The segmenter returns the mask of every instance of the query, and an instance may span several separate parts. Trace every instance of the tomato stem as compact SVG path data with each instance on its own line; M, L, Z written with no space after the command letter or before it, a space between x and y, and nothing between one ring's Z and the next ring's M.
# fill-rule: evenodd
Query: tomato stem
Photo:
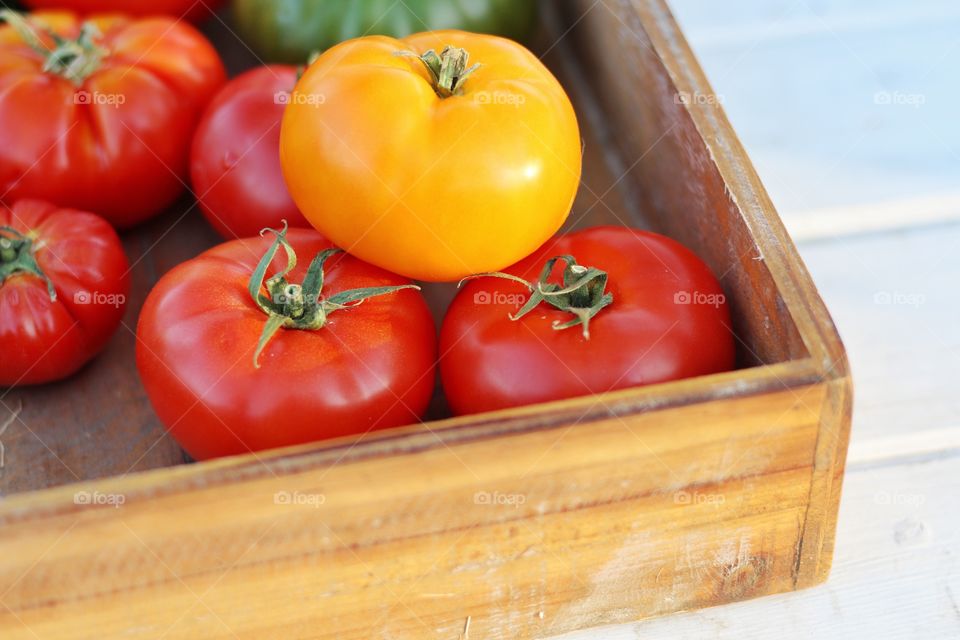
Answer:
M415 57L422 62L430 74L434 91L442 98L460 94L464 83L468 76L478 69L482 65L478 64L468 67L469 53L464 49L447 45L438 54L432 48L421 55L408 51L397 51L396 55L411 57Z
M512 321L518 320L529 313L543 301L558 309L572 314L576 316L565 322L553 321L552 328L556 330L563 330L578 325L582 327L582 334L586 341L590 339L589 323L592 318L613 302L613 294L606 291L608 274L600 269L580 265L572 255L560 255L547 260L537 281L530 282L512 274L500 272L490 272L473 275L462 280L460 284L467 280L483 277L496 277L513 281L524 285L532 293L525 304L515 313L508 316ZM557 262L563 262L565 266L561 283L550 282L549 279Z
M280 329L318 330L324 327L330 314L336 311L355 307L372 297L388 294L404 289L421 289L413 284L393 286L365 287L341 291L327 298L322 295L325 275L324 268L327 261L333 256L343 251L338 248L329 248L318 253L308 267L303 283L297 284L288 282L286 277L297 265L296 253L286 238L287 226L285 221L282 230L264 229L261 234L269 232L275 234L275 240L261 258L248 283L248 290L255 303L268 317L254 353L254 367L259 368L259 357L263 350ZM284 249L287 260L286 267L266 280L266 272L280 247Z
M0 13L0 21L5 21L14 29L27 45L44 58L43 71L56 74L68 79L78 86L82 84L84 79L98 69L107 51L97 44L97 40L101 35L96 26L88 21L81 24L79 36L75 39L64 38L48 29L42 29L32 24L20 13L4 8ZM40 32L50 38L55 46L51 49L40 36Z
M15 274L22 273L32 274L45 282L51 302L57 300L56 291L52 281L40 268L35 258L33 240L29 237L8 226L0 226L0 285Z

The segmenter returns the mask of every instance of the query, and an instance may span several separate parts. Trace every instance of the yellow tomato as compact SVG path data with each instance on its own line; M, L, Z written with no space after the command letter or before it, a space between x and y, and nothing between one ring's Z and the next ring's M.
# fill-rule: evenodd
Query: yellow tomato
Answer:
M499 270L530 254L559 229L568 214L580 179L582 148L574 109L560 84L532 53L519 44L503 38L456 31L434 31L399 39L374 36L347 41L324 52L306 71L289 97L281 129L281 164L292 197L311 224L344 249L362 259L408 277L431 281L451 281L479 272Z

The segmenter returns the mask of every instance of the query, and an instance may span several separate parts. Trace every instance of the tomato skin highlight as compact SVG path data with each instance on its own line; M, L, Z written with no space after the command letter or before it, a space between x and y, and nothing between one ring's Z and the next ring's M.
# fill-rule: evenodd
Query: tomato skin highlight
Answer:
M64 76L42 70L45 58L25 44L11 25L0 26L0 172L0 187L11 200L27 197L41 198L63 206L95 212L121 228L132 226L167 208L184 190L192 135L203 107L226 79L225 69L212 45L189 24L166 17L133 20L117 15L90 16L89 21L103 34L96 39L107 52L95 70L78 85ZM27 16L32 25L48 27L64 38L78 38L82 20L70 12L38 12Z
M542 304L515 322L509 319L530 296L523 284L492 277L477 278L466 283L450 305L442 325L440 337L441 377L448 403L455 414L469 414L610 391L729 370L735 366L734 341L728 307L717 279L699 258L676 241L657 234L622 227L602 226L558 236L531 256L503 271L534 281L548 258L565 253L574 256L580 265L597 267L610 274L607 288L614 300L590 321L590 339L586 341L579 326L555 331L551 323L569 321L572 315Z
M80 14L117 13L140 17L156 15L167 15L196 22L211 17L214 11L222 4L224 0L31 0L24 0L24 4L32 10L70 10Z
M317 330L280 329L259 356L260 369L254 367L253 355L267 318L252 300L246 288L253 269L272 241L268 236L226 242L180 265L163 276L145 302L138 325L137 366L148 395L160 419L185 450L198 460L354 434L415 422L426 409L433 392L437 331L422 295L413 289L369 299L357 307L331 313L325 327ZM326 297L345 289L406 284L407 280L342 253L329 260L323 292ZM290 229L286 236L298 255L298 264L287 280L300 283L313 256L332 245L314 230ZM276 273L284 262L278 254L267 273Z
M281 165L293 199L311 224L344 249L371 263L412 278L429 281L455 281L473 273L502 269L532 252L558 230L568 214L579 183L581 164L580 136L574 109L560 84L533 54L514 42L502 38L456 31L437 31L399 40L380 36L355 39L327 50L304 73L286 110L281 131ZM481 64L452 96L441 98L419 56L432 48L439 52L448 44L468 51L470 64Z
M117 234L107 221L91 213L61 208L46 202L25 199L16 202L10 207L0 207L0 226L7 226L33 239L34 255L39 268L54 284L57 300L51 301L45 280L33 274L18 271L0 284L0 387L46 383L70 376L103 349L120 324L124 313L130 286L128 262Z
M197 129L192 146L190 171L193 188L205 217L221 236L228 239L256 236L262 229L279 227L284 220L292 227L310 227L290 196L282 175L278 153L281 123L285 105L283 97L288 96L296 83L297 71L294 66L270 65L250 70L229 81L214 98L205 112Z

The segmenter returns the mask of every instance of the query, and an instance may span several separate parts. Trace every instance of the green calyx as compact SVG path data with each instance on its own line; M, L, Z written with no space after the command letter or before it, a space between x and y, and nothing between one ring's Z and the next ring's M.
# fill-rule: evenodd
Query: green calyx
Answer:
M55 301L57 296L53 282L41 271L34 254L34 239L8 226L0 226L0 286L8 278L19 273L31 274L43 280L46 284L50 300Z
M295 78L295 83L298 83L306 71L317 59L321 54L321 52L316 50L311 52L307 59L306 64L299 65L296 67ZM295 88L291 87L291 93Z
M28 22L23 15L13 10L3 9L0 13L0 21L5 21L18 33L25 43L44 58L43 71L56 74L66 78L79 86L83 80L99 68L102 60L108 52L96 43L101 34L94 24L85 22L81 25L79 36L75 39L64 38L48 29L43 29L42 33L48 36L54 43L54 48L48 47L41 38L39 29Z
M266 346L280 329L318 330L324 327L330 314L336 311L355 307L371 297L388 294L403 289L421 289L415 285L367 287L341 291L329 297L323 296L324 266L328 259L343 250L336 248L326 249L315 256L309 266L304 280L301 284L289 283L285 277L296 267L297 261L296 253L286 238L287 227L285 222L282 230L264 229L261 233L269 232L275 234L275 240L260 260L249 281L248 290L255 303L268 317L254 354L254 367L259 368L259 357ZM285 251L287 260L285 268L265 281L266 272L280 247Z
M483 273L468 277L464 280L482 277L498 277L523 284L532 293L526 303L514 314L508 315L511 320L516 321L529 313L543 301L559 310L573 314L573 318L565 322L554 321L552 327L556 330L564 330L578 325L582 327L582 334L586 341L590 339L589 323L594 316L613 302L613 294L606 291L608 274L600 269L579 265L574 257L569 255L560 255L547 260L537 282L530 282L508 273L496 272ZM550 282L549 279L558 260L565 264L562 283Z
M438 54L432 49L419 56L409 51L398 51L395 55L415 57L421 61L430 73L434 90L442 99L461 93L463 85L468 76L479 68L481 64L475 64L468 67L469 54L465 49L447 45Z

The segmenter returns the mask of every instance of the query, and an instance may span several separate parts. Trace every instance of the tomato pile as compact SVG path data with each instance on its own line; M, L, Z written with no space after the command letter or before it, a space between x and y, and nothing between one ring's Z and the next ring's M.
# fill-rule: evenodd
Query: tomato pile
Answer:
M423 418L439 384L452 414L471 414L726 371L736 364L729 308L720 283L703 261L669 237L625 227L598 227L558 234L576 198L581 172L581 139L575 110L559 81L522 43L536 22L534 1L482 0L468 14L423 0L394 3L375 21L376 0L317 3L234 0L233 24L267 62L229 80L217 51L190 22L210 17L220 2L118 2L114 0L27 0L34 13L0 13L0 386L39 384L70 376L105 348L127 311L131 269L117 233L161 213L188 188L199 211L226 241L175 267L159 279L136 315L136 369L160 422L194 459L207 459L409 424ZM416 281L441 282L458 289L438 328Z

